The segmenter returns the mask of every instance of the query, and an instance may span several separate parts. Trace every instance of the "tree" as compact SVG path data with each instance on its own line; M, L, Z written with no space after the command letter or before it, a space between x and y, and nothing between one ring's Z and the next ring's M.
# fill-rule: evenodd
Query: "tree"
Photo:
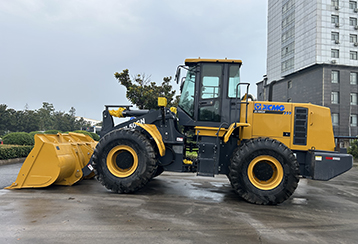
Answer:
M356 140L354 140L354 141L350 143L350 147L348 149L348 153L351 154L356 160L358 157L358 141Z
M27 132L38 131L59 130L64 132L71 131L79 130L83 127L89 127L90 123L87 122L82 118L79 120L76 119L75 114L76 110L72 106L68 113L60 111L55 111L54 107L51 103L44 102L42 108L34 111L28 109L28 106L25 106L25 110L21 110L17 111L13 109L9 109L6 104L0 104L0 136L4 135L10 132Z
M130 101L131 103L136 105L140 109L158 109L157 100L158 97L166 97L169 106L175 105L174 102L178 103L178 98L173 102L175 91L176 90L172 91L172 87L170 84L172 77L164 77L162 82L160 86L157 86L155 82L151 82L150 77L146 77L143 73L142 75L139 74L131 79L129 75L129 70L125 69L120 73L116 72L114 75L120 84L126 87L126 96Z
M70 116L75 118L76 110L74 107L71 107L70 111L69 109L69 114Z
M9 114L7 110L7 105L3 104L0 104L0 136L6 133L4 132L8 130L7 125L7 123L9 119Z
M35 111L29 110L27 109L23 111L17 111L18 117L16 118L19 118L16 131L21 131L28 132L35 131L39 130L39 117L36 113Z
M40 126L40 130L44 131L52 129L54 129L53 124L53 116L55 109L53 105L47 102L43 102L43 106L37 112L40 118L39 124Z

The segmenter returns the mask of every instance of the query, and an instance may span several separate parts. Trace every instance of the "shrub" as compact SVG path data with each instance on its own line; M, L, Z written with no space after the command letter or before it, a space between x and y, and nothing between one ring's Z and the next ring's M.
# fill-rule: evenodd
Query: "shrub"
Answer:
M82 134L90 136L93 140L98 141L99 141L100 137L95 133L85 131L81 130L72 131L75 133L82 133Z
M44 132L38 131L33 131L29 133L31 137L34 137L35 134L44 134Z
M45 134L43 132L37 131L32 131L34 132L30 132L29 135L30 135L34 145L35 142L34 141L34 136L37 134Z
M14 158L27 157L28 155L31 151L33 147L34 146L27 146L9 145L1 145L0 148L0 160L10 159Z
M63 133L59 130L48 130L43 133L45 134L56 134L60 132L61 133Z
M348 153L351 154L356 160L358 157L358 141L356 140L354 140L350 145L350 147L348 149Z
M6 135L2 138L4 144L17 145L34 145L34 143L33 139L28 133L24 132L14 132Z
M98 134L91 132L90 131L91 137L94 139L92 140L99 141L100 140L100 136Z

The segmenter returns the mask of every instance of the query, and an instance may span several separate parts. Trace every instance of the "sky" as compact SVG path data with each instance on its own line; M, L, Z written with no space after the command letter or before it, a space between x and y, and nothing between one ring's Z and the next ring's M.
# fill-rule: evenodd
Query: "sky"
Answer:
M241 81L251 83L250 92L256 96L256 84L266 74L267 0L182 0L178 1L168 0L0 0L0 103L16 110L35 110L41 108L44 101L53 104L56 111L68 112L73 106L76 110L76 116L100 120L105 105L130 105L126 97L126 90L114 77L114 73L128 68L131 75L144 74L160 85L164 77L174 76L178 65L183 64L186 58L217 58L240 59L244 62L241 71ZM179 86L172 81L173 89L179 91Z

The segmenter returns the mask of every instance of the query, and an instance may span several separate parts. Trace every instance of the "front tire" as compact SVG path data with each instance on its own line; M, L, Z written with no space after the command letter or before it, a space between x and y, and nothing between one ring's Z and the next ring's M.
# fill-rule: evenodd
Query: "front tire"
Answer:
M94 163L93 165L98 179L107 189L119 193L129 193L137 191L143 187L152 179L156 169L156 156L152 145L145 135L136 130L130 129L118 129L106 134L99 142L94 152Z
M251 203L267 205L268 204L273 205L281 203L288 199L293 193L297 187L299 179L299 167L295 157L290 149L280 142L269 138L252 139L238 147L234 152L231 159L231 163L229 177L232 186L239 195L247 201Z

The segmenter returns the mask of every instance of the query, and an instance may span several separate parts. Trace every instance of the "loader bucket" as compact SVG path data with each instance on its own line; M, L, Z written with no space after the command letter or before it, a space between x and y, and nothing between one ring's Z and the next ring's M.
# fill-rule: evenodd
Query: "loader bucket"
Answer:
M23 164L15 182L10 186L4 189L37 188L46 187L53 184L58 185L72 185L82 179L83 174L82 170L90 160L97 142L96 142L90 137L86 135L75 133L63 134L59 133L57 135L35 134L35 145Z

